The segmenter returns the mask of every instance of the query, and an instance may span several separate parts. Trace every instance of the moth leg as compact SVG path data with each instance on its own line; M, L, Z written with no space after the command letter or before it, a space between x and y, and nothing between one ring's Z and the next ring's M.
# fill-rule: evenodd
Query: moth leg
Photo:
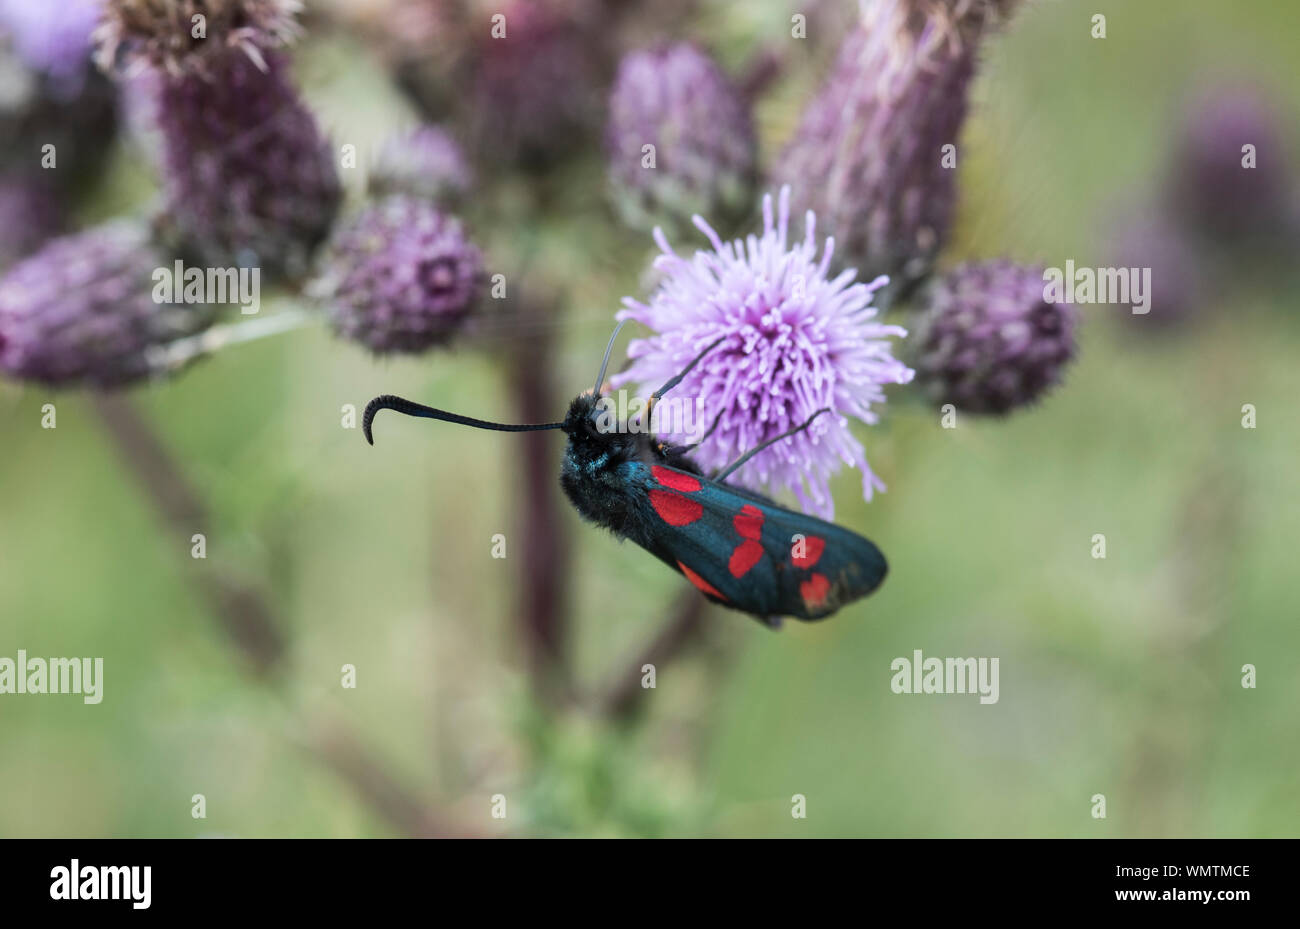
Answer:
M787 438L791 437L808 428L816 418L824 413L830 412L830 408L822 408L814 413L800 425L765 442L748 452L719 472L711 476L711 480L720 482L754 456L774 444Z
M661 445L661 451L666 457L675 458L684 455L693 450L709 438L710 435L715 431L721 420L722 412L718 413L709 429L706 432L698 441L690 444Z
M654 405L662 396L678 384L710 352L726 339L726 335L717 339L706 347L680 372L659 388L649 399L643 413L643 422L650 425L651 421L650 416Z

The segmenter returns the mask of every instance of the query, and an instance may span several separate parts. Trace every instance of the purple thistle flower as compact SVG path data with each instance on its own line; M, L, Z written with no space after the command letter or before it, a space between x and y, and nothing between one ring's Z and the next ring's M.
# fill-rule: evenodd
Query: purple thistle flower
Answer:
M856 282L852 269L828 278L834 242L827 239L819 257L815 237L815 215L809 210L802 242L789 243L789 189L782 189L775 217L770 194L763 201L764 231L743 241L724 242L701 217L694 221L713 247L687 258L675 253L660 230L654 234L662 253L654 262L663 279L647 304L628 298L620 317L640 321L659 334L629 344L630 369L614 378L615 385L636 381L647 395L681 370L708 344L723 339L668 396L704 399L705 429L719 416L717 428L694 454L704 469L720 468L763 442L800 425L819 409L831 408L806 430L751 458L731 479L746 487L792 490L805 510L829 517L834 513L828 480L845 463L862 470L864 498L885 487L867 463L863 446L849 430L849 416L872 425L879 419L871 405L884 402L884 385L908 383L913 371L893 357L890 337L906 336L903 328L878 322L870 299L886 281ZM686 439L685 434L664 433L669 438Z
M335 332L380 354L395 352L417 353L447 342L470 313L479 295L484 278L482 255L465 237L459 222L438 210L428 199L397 195L371 205L337 231L322 272L311 288L314 295L326 301Z
M888 274L892 281L881 297L891 303L927 275L950 230L955 200L955 170L943 162L943 145L955 144L966 116L978 45L987 29L1007 16L1017 0L884 0L863 9L861 23L847 36L828 80L807 109L793 139L781 155L774 172L778 182L791 185L799 208L812 208L837 240L843 262L858 267L865 277Z
M422 125L388 139L379 152L368 179L368 190L371 196L380 197L392 194L407 194L424 198L445 205L455 202L472 187L473 174L460 147L446 131L434 125Z
M15 377L54 386L118 387L140 379L151 373L150 350L207 328L212 314L204 307L155 303L153 272L169 263L149 242L145 230L124 221L116 221L81 233L52 240L39 251L12 267L0 280L0 369Z
M624 221L634 228L650 228L662 221L674 232L682 229L697 212L723 223L739 218L751 207L756 177L756 140L748 106L721 68L707 55L687 42L630 54L622 60L610 98L606 138L611 194ZM655 145L655 165L645 166L643 145Z
M209 57L202 72L159 76L155 113L162 138L166 217L183 247L209 266L256 265L270 272L295 276L306 271L312 251L327 235L341 201L342 191L330 148L290 80L287 63L279 53L266 52L256 61L239 51Z
M1006 261L966 264L933 281L923 296L909 347L909 360L916 368L917 382L934 403L953 403L960 411L981 414L1001 414L1035 401L1060 379L1061 370L1074 356L1075 309L1068 304L1048 303L1044 296L1044 268L1022 266Z
M72 91L79 88L86 75L90 59L92 32L99 18L102 0L59 0L55 2L38 2L34 0L0 0L0 31L10 34L17 53L29 67L48 75L61 85Z

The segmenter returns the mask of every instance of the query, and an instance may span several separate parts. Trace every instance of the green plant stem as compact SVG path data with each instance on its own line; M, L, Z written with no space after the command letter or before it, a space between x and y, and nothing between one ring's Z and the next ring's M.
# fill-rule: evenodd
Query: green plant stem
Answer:
M91 396L105 430L122 459L176 541L177 552L188 552L188 542L193 533L210 531L210 519L207 508L151 427L122 394L96 393ZM351 787L373 813L403 834L414 838L454 834L458 831L440 820L427 805L385 770L352 733L337 723L322 723L308 728L303 746ZM282 674L288 652L286 636L266 599L259 592L223 570L218 563L189 559L191 574L230 643L259 681L274 687Z
M293 308L271 314L255 316L241 321L213 326L203 332L150 349L146 355L149 369L157 374L172 374L198 359L207 356L227 346L256 340L302 328L317 321L319 315L302 308Z
M556 474L556 443L551 432L530 432L517 437L520 447L512 453L519 465L520 577L517 623L536 694L549 704L565 701L571 692L567 658L568 634L567 614L571 569L570 544L564 529L564 514ZM553 420L562 406L549 377L552 344L550 334L543 331L511 352L511 382L521 422ZM546 307L522 309L525 326Z

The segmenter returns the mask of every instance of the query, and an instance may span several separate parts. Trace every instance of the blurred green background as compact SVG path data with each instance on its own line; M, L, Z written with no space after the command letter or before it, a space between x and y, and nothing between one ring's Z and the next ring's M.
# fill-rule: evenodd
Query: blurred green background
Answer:
M381 362L317 329L226 350L172 382L131 393L213 509L207 556L264 589L290 632L289 672L271 688L246 674L184 572L191 541L162 529L82 396L0 382L0 655L103 656L104 702L89 707L73 696L0 697L0 836L381 836L400 832L304 747L304 735L323 718L349 725L388 773L461 830L480 835L927 836L1294 836L1299 832L1300 594L1292 561L1300 547L1295 473L1300 330L1293 296L1247 289L1195 327L1152 340L1115 323L1115 307L1082 307L1081 353L1065 384L1036 408L996 423L965 418L951 431L921 405L892 403L882 425L859 433L889 490L866 505L851 472L837 482L837 520L875 539L892 563L885 587L826 622L771 633L736 613L710 611L704 646L661 670L640 722L615 726L580 708L548 714L533 699L512 623L517 564L490 557L492 534L515 532L517 437L387 420L377 449L340 425L341 407L390 391L484 418L515 420L501 358L473 349ZM1244 75L1271 89L1300 144L1294 65L1300 53L1300 5L1288 2L1054 2L1032 3L987 50L961 152L961 221L947 260L1002 255L1054 265L1106 263L1108 208L1159 182L1183 102L1209 77ZM563 395L588 387L621 296L639 295L649 240L617 231L602 204L598 151L573 172L546 228L527 231L552 279L569 280L554 381ZM583 689L603 687L661 624L683 584L656 561L565 513L577 568L570 619L575 675ZM366 149L411 117L379 68L342 36L306 41L297 57L302 86L331 136ZM1001 700L891 694L889 662L919 649L930 655L999 657ZM710 4L680 31L705 41L732 67L758 44L787 34L792 2ZM759 108L765 155L777 151L821 72L809 52ZM124 148L86 219L141 207L152 184L138 154ZM479 230L494 271L520 229ZM57 403L58 429L39 429L41 404ZM1107 14L1108 38L1090 39L1090 16ZM525 338L497 328L488 341L507 348ZM341 665L357 666L357 689L340 688ZM1257 406L1258 429L1241 428L1242 404ZM1091 558L1092 534L1106 534L1108 558ZM1258 689L1241 688L1244 663L1258 667ZM807 819L791 819L791 795L807 797ZM507 795L507 818L491 818L491 796ZM207 796L207 819L190 817L195 793ZM1107 796L1107 819L1090 816L1095 793Z

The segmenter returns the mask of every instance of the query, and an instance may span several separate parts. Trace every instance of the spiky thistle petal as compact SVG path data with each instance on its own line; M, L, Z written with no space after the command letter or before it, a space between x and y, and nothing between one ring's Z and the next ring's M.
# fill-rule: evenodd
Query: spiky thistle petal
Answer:
M731 478L751 488L792 491L806 509L828 517L834 512L828 481L845 463L862 470L864 497L885 486L868 465L863 446L850 431L850 417L870 425L877 422L886 384L908 383L913 372L892 354L891 338L907 335L902 328L877 322L871 296L886 282L857 283L851 270L829 275L834 245L828 238L819 249L814 214L806 214L803 240L790 241L789 189L783 189L775 206L770 195L763 199L763 233L727 243L701 218L695 222L712 247L688 257L676 253L658 229L655 236L661 251L654 264L663 279L647 303L627 298L621 317L639 321L657 334L629 344L630 368L613 380L616 385L635 381L647 395L684 368L705 346L722 339L673 391L678 398L701 398L706 419L718 427L693 455L705 469L716 469L802 423L823 407L831 409L804 431L757 454ZM685 432L664 432L680 442L692 439Z

